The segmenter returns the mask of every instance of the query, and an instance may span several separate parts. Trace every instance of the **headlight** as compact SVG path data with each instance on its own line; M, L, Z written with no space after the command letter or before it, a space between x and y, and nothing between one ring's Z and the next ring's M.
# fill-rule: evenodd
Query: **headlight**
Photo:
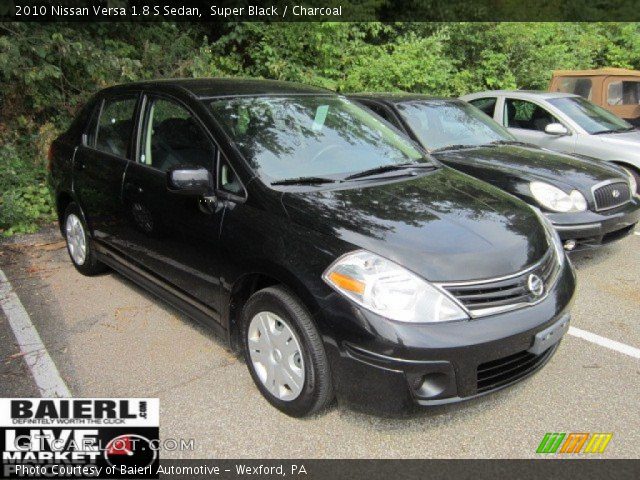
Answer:
M532 207L533 208L544 227L547 235L547 239L550 245L554 248L558 262L561 266L564 262L565 258L565 254L562 242L558 233L551 222L538 208Z
M578 190L573 190L568 194L562 190L552 185L542 182L534 181L530 183L530 190L533 196L539 204L548 209L557 212L574 212L585 211L587 208L587 202L583 195Z
M384 258L366 251L355 251L340 258L330 266L323 275L323 279L336 290L368 310L392 320L415 323L440 322L467 319L468 317L464 310L447 295L426 281L400 266Z
M640 193L639 195L637 188L638 188L637 182L633 173L629 170L623 167L629 178L629 184L632 196L636 196L640 197Z

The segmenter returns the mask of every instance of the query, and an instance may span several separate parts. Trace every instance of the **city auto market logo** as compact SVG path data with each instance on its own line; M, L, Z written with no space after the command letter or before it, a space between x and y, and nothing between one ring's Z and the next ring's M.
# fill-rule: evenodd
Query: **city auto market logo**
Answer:
M577 454L581 453L594 454L600 454L604 453L614 433L546 433L543 438L538 447L535 453L544 454Z
M2 455L2 468L0 478L5 477L53 476L69 478L103 477L118 478L158 478L157 469L159 462L159 399L0 399L0 451Z

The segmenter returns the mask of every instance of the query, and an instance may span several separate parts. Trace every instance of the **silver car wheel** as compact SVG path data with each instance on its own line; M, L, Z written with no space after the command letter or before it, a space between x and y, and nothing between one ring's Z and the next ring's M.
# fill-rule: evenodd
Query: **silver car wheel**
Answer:
M255 315L250 322L248 330L248 346L253 369L264 386L277 398L284 401L291 401L297 398L303 390L305 377L304 362L300 343L295 333L285 321L273 312L264 311Z
M75 263L78 265L83 265L86 259L86 236L81 220L74 214L69 214L66 220L65 230L66 232L66 240L70 255Z

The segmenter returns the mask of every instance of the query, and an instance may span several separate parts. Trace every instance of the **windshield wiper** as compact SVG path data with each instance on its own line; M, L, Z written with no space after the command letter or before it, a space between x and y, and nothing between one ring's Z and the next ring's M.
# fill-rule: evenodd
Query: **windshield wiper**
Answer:
M611 133L620 133L632 131L636 128L632 126L631 127L627 127L619 129L607 130L602 130L591 133L591 135L597 135Z
M428 163L404 163L400 164L385 165L369 169L348 176L343 180L349 180L356 179L399 170L410 169L408 168L432 169L436 168L434 164Z
M486 146L499 145L505 145L526 146L532 146L532 144L515 140L497 140L491 142L487 144L485 144Z
M631 127L626 127L614 130L612 133L619 133L628 132L636 129L635 128L634 126L633 126L629 126Z
M463 149L474 148L478 146L479 145L457 144L452 144L454 145L450 145L431 150L430 153L434 153L453 150L458 150Z
M309 185L315 185L331 183L335 183L337 180L321 177L314 177L310 176L308 177L302 177L285 179L272 182L271 181L271 185Z

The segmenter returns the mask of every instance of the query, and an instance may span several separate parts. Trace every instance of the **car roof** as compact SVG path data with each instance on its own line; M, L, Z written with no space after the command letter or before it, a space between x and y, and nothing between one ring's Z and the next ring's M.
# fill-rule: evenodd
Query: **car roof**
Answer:
M451 98L434 96L423 94L418 94L403 92L374 92L372 93L364 93L348 94L347 96L352 99L375 100L395 104L414 101L431 100L447 100L451 101L456 100Z
M560 98L569 97L577 97L580 95L562 92L551 92L532 90L495 90L491 91L486 91L462 96L462 98L467 97L482 97L495 95L508 96L515 98L520 98L524 99L528 98L533 99L533 98L542 99Z
M636 76L640 77L640 71L621 68L603 68L599 69L575 70L557 70L552 73L553 77L578 76Z
M177 78L175 79L160 79L129 83L115 86L105 90L128 90L140 88L163 90L174 90L179 89L199 98L207 98L249 96L290 95L337 95L333 91L323 88L305 85L300 83L259 79L233 78Z

